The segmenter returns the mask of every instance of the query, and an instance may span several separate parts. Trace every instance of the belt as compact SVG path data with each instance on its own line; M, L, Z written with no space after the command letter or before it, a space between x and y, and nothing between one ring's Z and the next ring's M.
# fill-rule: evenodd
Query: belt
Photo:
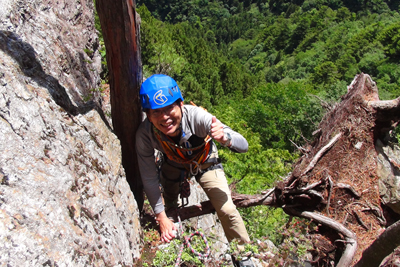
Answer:
M200 170L204 171L205 170L206 170L215 165L221 163L221 159L219 158L211 158L207 160L208 161L200 165Z

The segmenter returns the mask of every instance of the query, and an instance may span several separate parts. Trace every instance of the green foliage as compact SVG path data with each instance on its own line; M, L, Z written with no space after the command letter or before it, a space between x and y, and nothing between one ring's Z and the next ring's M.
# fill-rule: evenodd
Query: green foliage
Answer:
M313 83L318 84L331 84L336 81L336 80L338 76L338 71L336 66L333 62L329 61L326 61L321 63L314 68L314 72L311 79Z
M307 237L309 233L315 231L316 227L313 223L308 220L298 218L294 218L289 220L287 224L281 227L278 231L281 235L281 239L276 244L278 248L278 253L270 263L271 264L277 264L278 266L282 266L294 264L303 265L307 259L305 256L307 252L313 249L312 241ZM292 257L295 255L297 257ZM293 259L297 258L297 260Z
M167 245L162 246L157 252L153 260L152 266L175 266L180 250L182 246L182 241L178 239L174 239ZM205 266L203 262L194 254L193 254L186 244L181 256L181 263L183 263L187 266ZM202 237L198 235L194 235L190 240L190 243L193 249L201 253L204 253L206 246ZM189 233L185 232L184 235L189 235ZM210 247L214 244L210 243Z
M399 144L400 142L400 128L398 125L391 133L391 137Z
M360 70L375 77L384 77L379 68L383 62L393 62L397 65L400 18L395 3L377 0L373 4L360 1L350 3L338 0L282 1L214 1L165 1L160 5L153 1L137 1L146 4L152 11L144 11L143 4L139 9L142 14L142 30L146 36L142 37L142 48L144 67L148 73L165 71L175 78L186 79L184 84L187 95L191 100L201 101L207 107L218 104L216 100L225 95L235 98L246 97L259 82L263 74L267 82L287 82L293 80L302 80L319 90L324 86L332 86L344 82L349 83ZM397 85L392 82L383 84L384 90L397 92ZM175 23L173 25L153 19L152 14L164 20Z
M241 209L240 212L245 222L246 228L249 234L251 240L258 240L264 237L266 237L277 245L281 240L281 234L275 230L282 227L287 221L288 217L282 209L275 209L270 207L262 206L250 207L252 208Z
M385 53L392 58L396 59L400 59L400 22L395 23L397 24L393 24L385 28L380 34L378 38L381 43L382 43Z
M141 46L147 49L142 50L143 76L148 77L154 73L162 73L173 77L181 74L183 68L186 63L185 58L180 55L178 51L179 47L178 43L173 38L172 26L166 23L163 23L153 18L145 6L138 7L138 12L143 15L141 29Z
M321 109L318 102L309 95L315 93L310 86L303 83L293 82L286 84L269 84L256 88L248 98L244 100L240 110L243 110L243 117L247 118L248 124L254 131L260 134L261 144L265 147L292 150L293 148L291 141L297 142L301 139L301 135L306 136L311 136L312 131L314 131L316 126L312 123L318 123L321 116Z
M173 239L169 245L163 248L158 250L154 259L153 260L153 265L156 266L174 266L179 252L179 248L182 244L180 240L176 239Z

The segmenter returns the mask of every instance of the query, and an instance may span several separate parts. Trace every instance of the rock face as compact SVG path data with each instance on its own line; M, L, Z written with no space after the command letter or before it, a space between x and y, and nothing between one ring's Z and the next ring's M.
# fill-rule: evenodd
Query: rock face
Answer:
M121 163L121 148L118 140L113 133L101 108L99 89L100 58L97 34L94 28L93 0L75 1L71 0L51 1L1 0L0 23L0 225L0 261L4 266L132 266L140 256L142 241L137 205L126 181Z
M377 161L378 164L377 173L379 177L379 190L382 202L384 204L391 208L394 211L400 215L400 148L396 144L384 146L380 140L377 140L376 146L378 154Z

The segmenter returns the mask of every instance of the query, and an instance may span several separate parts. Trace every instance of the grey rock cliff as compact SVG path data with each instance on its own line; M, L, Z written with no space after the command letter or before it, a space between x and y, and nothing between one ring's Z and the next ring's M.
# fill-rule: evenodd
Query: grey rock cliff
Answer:
M99 77L100 65L97 34L94 28L93 0L75 1L71 0L53 1L2 0L0 15L0 208L0 263L5 266L131 266L139 258L142 245L141 234L137 205L126 181L121 163L121 147L101 109L100 97L96 90L100 85Z
M379 140L377 140L376 145L377 150L378 154L377 161L377 173L379 178L380 178L378 182L379 186L379 191L382 203L390 208L397 213L400 214L400 152L400 148L397 144L385 145Z

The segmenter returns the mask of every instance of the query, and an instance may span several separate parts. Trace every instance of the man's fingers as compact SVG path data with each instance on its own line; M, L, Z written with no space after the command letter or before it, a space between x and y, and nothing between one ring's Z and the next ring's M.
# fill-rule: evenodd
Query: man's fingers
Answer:
M168 243L169 243L171 239L167 237L167 235L166 234L162 236L162 241Z
M162 238L161 236L162 241L169 243L170 241L176 237L176 229L174 230L168 231L162 234Z
M221 123L218 121L217 120L215 116L212 117L211 131L212 137L214 137L218 136L219 133L220 135L220 130L221 132L223 128Z
M220 127L221 125L217 120L215 116L213 116L212 119L211 129Z

